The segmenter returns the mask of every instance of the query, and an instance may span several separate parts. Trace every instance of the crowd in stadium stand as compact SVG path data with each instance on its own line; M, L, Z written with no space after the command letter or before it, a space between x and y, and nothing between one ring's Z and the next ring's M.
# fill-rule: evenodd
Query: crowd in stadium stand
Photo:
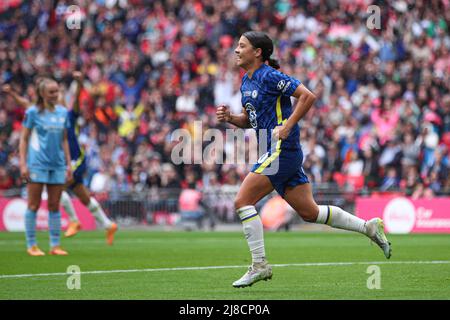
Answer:
M174 165L171 159L172 148L171 133L180 127L194 133L194 121L201 120L203 129L218 128L224 131L232 126L218 124L215 117L216 105L228 104L233 112L240 112L240 80L243 74L234 64L234 49L240 34L250 29L268 32L276 46L273 56L281 62L281 71L298 78L319 98L301 123L301 143L305 157L304 167L311 181L317 183L335 183L344 189L360 190L397 191L416 197L450 194L449 166L450 127L450 1L399 1L393 2L361 1L227 0L218 1L194 0L129 1L112 0L78 1L81 11L73 14L72 1L6 1L0 8L0 84L9 84L19 93L32 100L36 98L34 83L37 75L50 75L57 79L64 90L66 103L70 107L73 97L72 71L79 70L84 74L84 87L81 94L82 119L79 140L87 151L89 172L86 180L92 191L113 193L145 190L151 188L221 187L239 185L251 165L213 164ZM11 97L2 94L0 100L0 190L22 186L18 166L18 142L24 111ZM370 4L380 5L380 28L369 29L366 23L371 13L366 10ZM66 23L74 14L82 17L81 28L69 29ZM197 134L193 139L203 139Z

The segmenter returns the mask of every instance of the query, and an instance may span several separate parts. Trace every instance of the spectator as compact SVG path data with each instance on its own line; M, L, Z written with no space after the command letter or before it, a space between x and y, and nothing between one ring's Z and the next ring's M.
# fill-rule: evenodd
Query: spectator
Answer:
M372 148L370 147L366 147L363 151L363 174L365 178L364 184L369 188L373 188L378 185L379 177L379 168L377 159L376 159Z
M399 186L399 179L397 175L397 171L395 167L390 167L387 169L387 173L383 180L381 184L380 190L383 191L397 190Z
M0 166L0 190L5 190L9 189L13 186L14 182L11 176L9 176L7 171L5 167L4 166Z
M382 167L392 166L396 166L399 164L401 156L401 147L398 140L396 139L394 140L390 140L388 141L386 146L382 152L379 159L379 166Z
M414 136L410 133L406 133L403 138L403 142L401 146L402 153L402 157L401 162L403 167L414 166L415 166L419 163L420 148L416 141L414 141Z
M86 147L90 170L87 179L91 184L94 177L101 182L99 189L106 188L101 170L111 164L105 156L114 154L124 180L132 184L128 188L139 190L170 185L177 186L187 178L184 169L167 171L150 169L158 161L158 165L167 169L173 145L170 133L179 128L190 128L195 119L205 119L204 128L228 128L206 120L217 104L226 103L235 110L241 109L239 85L241 75L234 66L233 38L249 29L267 30L271 37L279 42L275 53L286 73L295 75L319 97L315 105L306 116L301 141L306 150L304 167L313 181L333 183L343 167L361 169L360 160L349 160L358 153L363 161L362 173L369 188L379 188L388 174L387 166L399 166L398 177L404 181L411 166L417 166L421 175L426 178L437 170L430 182L435 188L448 186L449 154L443 154L439 163L436 151L442 145L450 146L450 5L449 1L425 2L408 1L406 12L395 3L387 3L381 30L370 30L365 26L367 1L322 1L308 2L267 0L262 7L254 0L220 2L213 8L204 0L194 2L130 0L126 11L115 1L88 1L81 4L84 17L81 30L66 31L64 21L68 1L58 1L56 8L18 0L16 7L2 7L0 26L0 86L7 83L19 93L34 102L37 98L32 85L38 76L52 74L62 84L68 103L73 98L68 75L77 69L87 75L85 88L81 95L82 110L80 140ZM0 95L0 160L9 175L14 177L15 166L8 159L13 159L24 113L7 95ZM249 165L239 165L232 170L216 164L196 173L196 180L209 181L210 177L220 185L238 183ZM124 139L122 144L115 143L117 132ZM20 179L13 179L13 187L21 187ZM158 154L159 160L149 160L149 154ZM231 153L231 148L225 148L225 155Z

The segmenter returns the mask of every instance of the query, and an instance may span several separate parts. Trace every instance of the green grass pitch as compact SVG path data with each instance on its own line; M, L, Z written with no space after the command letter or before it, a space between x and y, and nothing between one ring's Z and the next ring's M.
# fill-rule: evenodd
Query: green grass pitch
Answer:
M186 300L194 299L207 300L239 300L268 299L273 300L338 299L450 299L450 235L387 235L393 245L393 257L386 261L381 250L364 236L352 233L265 232L266 253L274 271L273 280L259 282L248 288L235 289L230 284L242 275L251 259L242 232L192 232L118 231L114 246L106 246L103 232L81 232L74 238L62 240L62 246L69 252L69 256L59 256L29 257L25 251L24 233L0 233L0 299L163 299ZM81 271L79 290L68 290L66 269L71 265L78 265ZM371 264L378 265L380 273L380 289L368 289L367 284L373 273L366 273ZM38 232L38 239L41 249L48 252L48 232Z

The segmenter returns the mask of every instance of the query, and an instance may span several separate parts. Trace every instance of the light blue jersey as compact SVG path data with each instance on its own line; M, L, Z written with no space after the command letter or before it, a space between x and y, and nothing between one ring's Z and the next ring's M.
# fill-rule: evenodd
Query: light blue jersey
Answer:
M40 111L38 107L34 105L26 109L25 117L23 123L24 127L31 129L31 134L28 149L27 164L30 169L53 170L65 170L66 164L62 142L63 142L64 130L69 128L70 124L68 114L68 110L64 107L60 105L56 105L53 112L46 110Z

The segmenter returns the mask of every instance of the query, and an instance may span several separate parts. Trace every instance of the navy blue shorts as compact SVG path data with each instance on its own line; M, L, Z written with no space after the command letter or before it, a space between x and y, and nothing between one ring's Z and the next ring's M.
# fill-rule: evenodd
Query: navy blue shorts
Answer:
M80 183L83 184L84 180L84 176L87 169L86 160L85 158L74 168L73 169L73 183L68 187L72 189L73 188Z
M302 167L303 159L303 154L301 149L293 150L283 149L273 152L269 152L262 156L254 166L251 171L255 173L266 175L270 180L274 188L280 196L284 197L285 189L287 187L293 187L310 182Z

